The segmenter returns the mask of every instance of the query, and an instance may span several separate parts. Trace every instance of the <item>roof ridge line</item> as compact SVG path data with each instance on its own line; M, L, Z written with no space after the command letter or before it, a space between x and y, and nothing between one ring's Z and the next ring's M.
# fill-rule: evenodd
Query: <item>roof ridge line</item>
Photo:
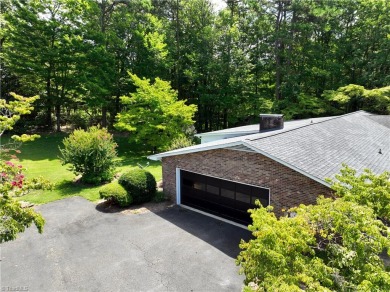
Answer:
M386 126L383 124L382 124L375 120L370 118L370 116L376 116L385 117L389 117L390 119L390 115L381 115L369 113L371 115L364 116L364 117L369 119L371 123L372 122L375 123L375 124L385 128L388 129L390 129L390 127Z
M349 115L356 114L360 112L369 113L363 110L359 110L357 111L341 115L330 117L328 119L314 123L310 123L306 125L303 125L299 127L288 130L282 132L276 133L263 137L261 137L253 139L245 139L242 141L254 141L263 139L278 135L279 135L290 132L296 130L306 127L311 126L318 124L324 123L335 119L344 117ZM310 119L309 117L308 121Z

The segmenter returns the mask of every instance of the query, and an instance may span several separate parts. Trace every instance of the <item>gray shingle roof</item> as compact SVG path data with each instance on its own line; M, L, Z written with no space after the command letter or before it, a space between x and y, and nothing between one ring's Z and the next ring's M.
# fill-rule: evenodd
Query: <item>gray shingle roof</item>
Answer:
M367 116L374 121L387 127L390 128L390 115L369 115L371 116Z
M310 119L301 121L291 122L290 126L280 130L254 134L211 142L175 150L150 156L151 159L161 159L162 157L236 146L243 145L270 157L315 179L321 181L328 177L332 178L338 173L344 163L360 172L367 167L377 173L381 173L385 171L390 171L390 128L386 126L390 116L377 116L363 111L359 111L345 115L316 119L312 123ZM380 149L383 154L378 154Z
M246 143L250 145L254 148L263 151L316 177L323 180L328 177L332 177L339 172L342 162L353 168L360 172L367 167L377 173L381 173L390 170L390 129L378 123L374 120L370 118L371 114L363 111L353 113L333 118L320 123L309 125L286 132L263 138L262 137L246 140ZM378 154L380 149L383 154Z

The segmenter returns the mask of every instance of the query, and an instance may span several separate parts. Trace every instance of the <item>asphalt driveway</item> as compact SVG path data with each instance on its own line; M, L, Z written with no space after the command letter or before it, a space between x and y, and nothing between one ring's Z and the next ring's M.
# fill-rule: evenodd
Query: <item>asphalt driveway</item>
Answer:
M16 240L1 245L1 291L221 291L241 291L243 276L238 275L238 268L235 264L235 258L239 251L238 244L241 238L247 240L251 234L245 230L191 211L176 207L153 213L138 214L106 213L97 210L96 205L80 197L73 197L37 207L46 219L44 233L40 235L35 228L30 228Z

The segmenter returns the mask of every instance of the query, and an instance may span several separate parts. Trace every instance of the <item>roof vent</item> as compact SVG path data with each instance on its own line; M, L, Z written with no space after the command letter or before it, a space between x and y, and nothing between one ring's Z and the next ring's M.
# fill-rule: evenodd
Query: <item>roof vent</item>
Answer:
M274 130L283 129L284 125L284 121L283 116L282 114L260 114L260 132L270 131Z

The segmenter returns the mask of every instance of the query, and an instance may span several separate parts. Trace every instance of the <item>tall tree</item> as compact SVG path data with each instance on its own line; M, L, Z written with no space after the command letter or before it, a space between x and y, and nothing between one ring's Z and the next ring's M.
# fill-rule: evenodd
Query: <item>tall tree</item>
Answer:
M69 92L74 89L75 65L78 48L77 30L69 24L75 16L74 5L72 1L61 0L55 1L43 1L30 0L26 1L13 1L13 9L5 16L9 27L4 46L4 53L7 66L18 78L23 91L30 93L42 95L40 107L46 107L46 122L48 127L52 128L52 120L51 116L53 108L55 108L56 118L56 129L60 132L61 108L69 99Z
M177 100L177 92L172 89L169 83L158 78L153 83L148 79L141 79L134 74L130 74L131 79L137 88L136 92L121 98L122 102L126 107L118 116L118 121L115 127L120 130L130 131L130 141L154 151L167 149L175 138L185 136L186 131L193 125L193 119L196 109L194 105L185 106L185 100Z
M78 66L82 73L81 82L83 99L88 108L101 113L101 125L107 125L109 113L111 117L111 122L113 122L116 114L120 108L119 97L134 88L126 77L129 70L141 76L152 78L164 75L167 69L166 56L165 34L161 21L150 13L151 7L148 1L113 1L109 0L99 1L90 0L88 8L82 14L85 21L83 25L83 49L85 56Z

